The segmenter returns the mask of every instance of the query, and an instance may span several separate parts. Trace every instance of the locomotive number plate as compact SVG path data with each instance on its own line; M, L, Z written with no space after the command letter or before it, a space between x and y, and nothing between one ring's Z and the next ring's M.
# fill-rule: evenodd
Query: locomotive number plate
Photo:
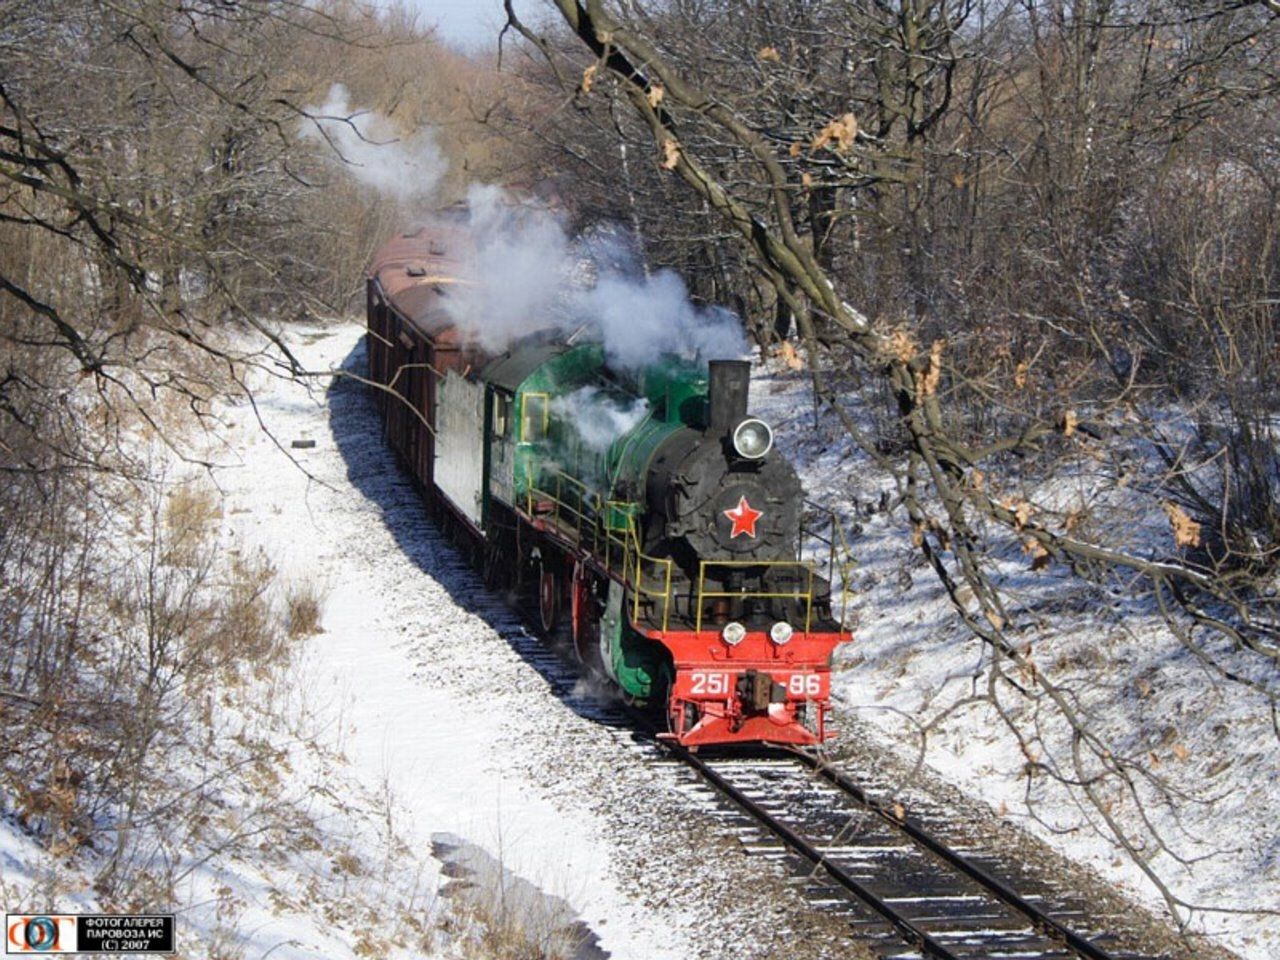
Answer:
M736 675L731 671L694 670L677 676L675 695L682 697L722 698L734 695ZM773 679L785 688L789 699L825 699L828 695L828 675L823 673L808 673L794 672L773 674Z

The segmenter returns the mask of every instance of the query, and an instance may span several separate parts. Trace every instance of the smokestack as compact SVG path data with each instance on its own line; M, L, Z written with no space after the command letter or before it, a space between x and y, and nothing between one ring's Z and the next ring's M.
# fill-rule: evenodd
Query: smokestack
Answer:
M750 362L741 360L711 360L710 364L708 429L712 434L727 435L734 424L747 415L750 371Z

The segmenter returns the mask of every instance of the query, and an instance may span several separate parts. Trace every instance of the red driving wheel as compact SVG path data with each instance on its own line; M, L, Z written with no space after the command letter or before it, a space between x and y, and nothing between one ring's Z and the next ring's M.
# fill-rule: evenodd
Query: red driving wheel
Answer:
M545 557L540 562L540 572L538 584L538 589L540 624L544 633L549 636L554 632L558 620L559 606L559 584L557 576Z
M594 619L590 591L591 585L587 569L582 561L576 561L574 567L571 594L571 610L572 632L576 657L580 663L589 663L594 646Z

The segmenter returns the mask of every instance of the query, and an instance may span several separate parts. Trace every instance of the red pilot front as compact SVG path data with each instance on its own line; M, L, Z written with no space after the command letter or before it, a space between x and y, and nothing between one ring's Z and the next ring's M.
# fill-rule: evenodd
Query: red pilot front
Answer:
M666 640L676 653L679 663L670 701L670 725L680 743L690 746L738 742L768 742L804 745L821 743L827 736L826 721L830 692L829 658L835 645L843 639L838 633L800 633L784 621L775 622L768 631L749 631L741 622L731 621L719 629Z

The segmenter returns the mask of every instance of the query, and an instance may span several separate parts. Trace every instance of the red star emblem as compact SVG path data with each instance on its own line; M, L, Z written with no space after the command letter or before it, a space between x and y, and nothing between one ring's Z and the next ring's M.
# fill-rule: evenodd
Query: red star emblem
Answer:
M744 533L751 538L756 538L756 523L763 515L763 511L753 509L744 495L735 508L723 511L724 515L730 519L733 524L730 538L733 539Z

